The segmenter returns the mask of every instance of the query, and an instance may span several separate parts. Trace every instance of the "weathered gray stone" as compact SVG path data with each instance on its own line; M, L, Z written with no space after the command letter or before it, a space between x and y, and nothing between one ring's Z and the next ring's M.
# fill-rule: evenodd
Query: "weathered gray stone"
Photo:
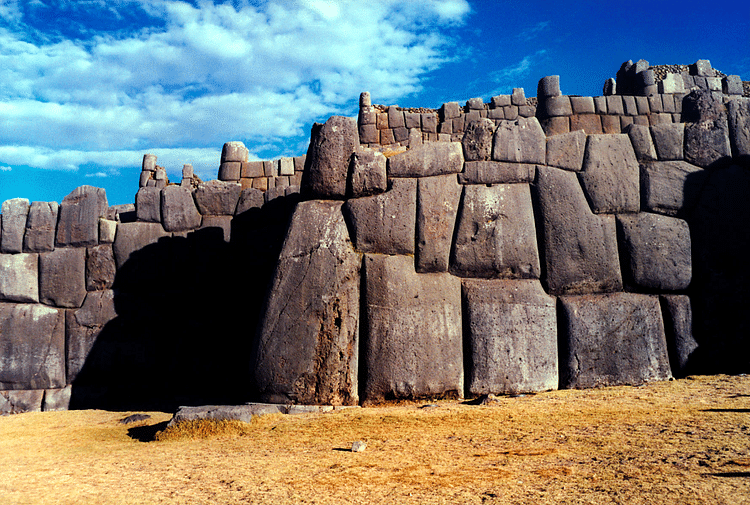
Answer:
M160 239L169 236L160 223L150 223L134 222L132 223L121 223L118 227L117 234L113 246L113 250L116 262L118 268L121 268L130 257L131 254L150 244L156 243Z
M375 195L384 192L387 188L387 164L385 155L378 151L361 149L357 151L352 155L349 181L349 189L348 194L355 198Z
M69 246L86 246L98 244L99 218L105 216L108 207L105 189L88 186L82 186L77 188L64 198L60 206L56 238L56 246L60 247Z
M387 399L431 397L450 395L461 397L463 393L463 357L460 279L445 273L416 274L411 256L365 255L365 307L367 335L363 336L365 372L364 402L375 402Z
M259 347L254 376L262 398L277 403L356 405L358 401L359 292L361 257L352 247L341 209L341 202L309 201L298 204L294 214L277 265L269 296L259 329Z
M575 173L547 167L537 167L537 198L542 219L543 255L546 265L546 283L548 292L555 294L613 291L622 289L615 220L613 216L597 216L592 213L577 180Z
M236 210L236 215L239 215L253 208L259 208L263 206L264 202L263 191L253 188L246 188L241 191Z
M117 317L114 299L116 294L111 290L106 290L88 293L83 304L80 309L66 311L65 325L67 336L67 383L73 383L79 373L82 369L96 341L105 325Z
M240 176L243 178L252 178L263 177L265 174L263 166L263 161L250 161L241 163Z
M685 295L660 295L660 300L665 329L666 338L672 373L678 377L684 377L695 368L692 356L699 346L693 335L693 325L692 308L690 298Z
M138 221L160 223L162 218L161 211L161 190L155 187L141 187L136 194L135 199L136 213Z
M142 171L148 171L152 172L155 171L156 167L157 156L152 154L144 154L142 162Z
M742 95L744 91L742 81L739 75L730 75L722 78L722 90L724 94L731 95Z
M640 165L641 177L641 201L643 209L656 213L674 216L686 216L694 206L698 196L705 182L705 174L702 169L683 161L663 162L648 163Z
M534 118L520 118L515 121L501 121L495 133L492 159L496 161L542 164L546 163L546 136L538 120Z
M201 223L201 216L197 208L191 191L187 188L179 186L168 186L161 191L162 223L166 231L182 231L194 229L199 227Z
M23 242L23 248L24 252L46 252L54 249L55 235L59 205L55 202L32 202L29 210Z
M59 307L72 308L80 307L86 295L86 280L85 276L86 266L86 248L58 248L53 251L39 254L39 297L41 302L45 304Z
M470 360L468 370L468 390L471 395L531 392L558 389L558 359L555 299L545 293L538 280L472 280L466 279L462 281L466 325L470 352Z
M4 201L1 208L3 217L1 224L2 232L0 235L0 252L5 253L19 253L23 251L24 232L25 232L30 205L28 199L20 198L16 198Z
M560 297L560 364L561 388L584 388L619 385L635 385L654 380L665 380L671 377L663 325L658 297L629 293L613 293L602 295L567 296Z
M713 167L728 163L731 157L731 150L727 120L706 121L686 124L685 131L684 157L686 161L704 168Z
M553 75L541 78L538 83L537 94L537 98L541 99L543 97L560 96L561 94L559 80L560 75Z
M231 240L232 216L220 216L208 215L203 217L201 225L199 229L203 230L212 228L221 230L224 242L230 243ZM285 188L275 188L280 191L281 191L283 196Z
M569 97L572 109L573 114L594 114L596 110L593 97L586 97L572 96Z
M551 96L543 99L540 105L542 114L547 117L554 117L569 116L573 114L573 110L569 96Z
M464 172L458 174L458 179L461 184L485 184L508 183L530 183L534 181L536 167L532 164L502 162L490 161L469 161L464 163Z
M68 410L72 393L72 385L65 386L67 387L56 389L46 389L44 392L44 396L42 402L42 411L48 412L49 411L63 411Z
M511 96L511 104L517 106L526 105L526 99L525 94L523 88L513 88Z
M482 98L480 97L476 97L474 98L470 98L466 103L466 107L471 110L484 110L484 103Z
M642 162L657 161L657 155L656 151L649 127L635 124L630 124L624 129L624 133L627 133L633 147L633 149L637 159ZM682 149L680 143L680 152Z
M315 123L312 128L311 139L306 160L306 168L302 186L303 193L307 193L316 198L345 198L346 192L347 180L351 155L359 148L359 139L356 120L340 116L333 116L327 120L325 124Z
M626 283L645 290L674 291L686 289L692 278L692 268L690 230L686 221L673 217L648 213L639 213L634 215L618 215L617 220L621 246L621 256L623 268L623 275Z
M65 386L65 336L64 317L65 311L37 304L23 304L5 303L0 305L0 390L61 388Z
M728 102L728 119L730 143L733 157L738 158L745 158L746 162L750 155L750 99L735 99Z
M611 95L606 97L608 114L611 115L624 115L624 106L621 94L616 95Z
M697 60L697 61L689 66L690 74L695 76L710 77L714 77L714 73L710 61L706 59Z
M103 244L98 246L94 246L87 249L86 262L86 289L89 291L96 291L106 289L110 289L113 285L116 273L116 265L112 245L108 244Z
M439 110L441 122L446 120L459 117L461 112L461 108L458 102L449 102L443 104Z
M546 155L546 165L576 171L580 171L582 167L587 137L586 133L582 130L578 130L573 132L556 135L547 138Z
M39 302L38 264L38 254L32 253L21 253L19 254L0 254L0 300L20 302Z
M34 389L36 390L20 390L0 391L0 415L9 414L14 414L30 412L40 412L42 409L42 402L44 394L44 390Z
M462 142L464 159L467 161L485 161L491 159L492 151L492 145L495 126L494 122L488 119L480 119L480 120L470 123L465 130Z
M529 186L520 184L490 186L465 186L461 204L454 247L452 253L451 272L461 277L502 278L539 278L540 266Z
M418 179L418 192L416 226L416 244L415 265L417 272L444 272L448 271L451 248L455 223L461 195L461 188L454 175L447 175Z
M685 127L685 123L662 123L650 127L654 142L656 152L659 160L663 161L676 160L683 160L683 155L684 137Z
M390 157L387 162L387 169L389 177L423 177L459 173L463 167L463 152L461 143L455 142L429 142Z
M511 104L511 99L510 95L500 95L491 97L491 103L493 108L498 108L512 105Z
M241 176L241 171L244 164L243 162L235 161L237 162L221 162L218 173L217 178L222 181L239 181Z
M248 161L249 152L242 141L232 141L224 144L221 156L221 162L244 162Z
M692 91L683 98L682 103L682 113L684 121L697 123L707 121L722 121L726 120L726 108L722 100L714 96L710 92L703 90L697 89Z
M290 176L294 175L294 167L293 158L283 157L279 159L279 176Z
M231 182L225 182L217 180L213 180L208 182L200 183L194 195L199 212L203 215L220 215L229 216L234 215L242 188L239 183Z
M348 200L344 206L344 212L351 227L352 239L357 250L361 252L372 252L386 254L414 254L415 239L417 179L393 179L391 189L385 193L374 196Z
M582 185L592 209L596 213L638 212L640 207L639 196L639 166L631 143L628 136L624 134L590 135L587 142L583 165L583 170L579 175Z
M109 244L113 243L116 235L117 221L101 218L100 217L99 224L99 244Z
M684 82L681 75L672 73L666 75L664 79L658 83L658 89L659 93L664 94L682 93L686 92Z

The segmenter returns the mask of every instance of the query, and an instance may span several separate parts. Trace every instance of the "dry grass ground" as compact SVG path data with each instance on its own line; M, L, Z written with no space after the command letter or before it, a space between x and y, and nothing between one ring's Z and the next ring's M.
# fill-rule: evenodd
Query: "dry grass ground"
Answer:
M502 400L484 407L438 401L436 408L417 404L337 411L332 413L296 416L267 415L248 425L235 424L163 434L155 442L154 435L171 415L151 412L152 418L131 426L118 423L127 413L88 411L33 413L0 418L0 494L2 503L123 504L157 503L186 504L249 503L399 503L498 503L750 504L750 377L713 376L632 387L559 391ZM348 451L355 439L367 441L367 449L359 454Z

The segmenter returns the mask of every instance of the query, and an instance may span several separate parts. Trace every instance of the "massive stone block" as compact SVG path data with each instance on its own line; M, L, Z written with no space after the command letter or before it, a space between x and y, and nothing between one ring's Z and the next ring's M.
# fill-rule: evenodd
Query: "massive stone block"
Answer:
M387 169L389 177L423 177L458 173L462 171L464 159L461 142L428 142L417 146L389 158L387 164Z
M109 290L88 293L83 304L80 309L67 311L65 323L67 335L67 383L73 383L84 364L105 325L117 317L114 300L115 296L114 291Z
M192 193L188 188L177 186L169 186L161 190L162 223L166 231L184 231L194 229L199 227L201 223L201 216L195 204Z
M463 363L460 279L446 273L416 274L411 256L365 255L365 309L367 334L363 337L366 383L364 389L364 402L374 402L387 399L431 397L448 395L463 396Z
M32 253L22 253L20 254L0 254L0 300L14 301L19 302L39 302L38 263L38 254Z
M536 185L543 240L543 253L546 269L545 281L550 294L574 294L620 290L622 285L617 244L615 220L613 216L597 216L592 213L579 186L575 173L547 167L538 167Z
M467 127L464 133L462 141L464 159L467 161L485 161L491 159L493 138L495 129L496 128L494 122L488 119L479 119L481 120L470 123Z
M682 161L670 161L641 164L640 168L641 174L641 203L643 208L651 212L673 216L685 216L692 210L705 183L705 173L701 168Z
M587 136L583 130L576 131L552 136L547 139L546 156L546 165L575 171L581 171Z
M221 156L221 162L247 162L248 160L249 152L242 141L232 141L224 144Z
M134 222L132 223L120 223L117 229L117 232L113 246L113 250L117 268L121 268L130 257L131 254L150 244L156 243L159 239L164 238L169 236L160 223L152 223Z
M673 375L683 377L696 367L693 362L693 355L697 350L699 346L693 335L693 325L692 308L690 298L685 295L660 295L660 299L670 362Z
M65 338L64 315L65 311L37 304L22 304L9 303L0 305L0 390L61 388L65 386Z
M255 378L262 399L276 403L353 405L358 403L358 369L360 277L361 257L352 247L339 202L310 201L299 204L294 213L278 262L258 334L259 341L255 369Z
M368 197L348 200L343 209L351 228L352 238L357 250L361 252L370 252L386 254L414 254L415 247L416 206L417 179L393 179L391 189L384 194Z
M10 390L8 391L0 391L0 415L9 414L13 414L31 412L38 412L42 410L42 404L45 390Z
M112 245L108 244L101 245L88 248L86 259L86 290L93 291L107 289L111 288L114 282L116 273L116 265Z
M162 221L161 202L161 190L154 186L147 186L139 189L135 196L136 215L138 221L159 223Z
M242 188L240 184L235 182L226 182L217 180L213 180L204 183L200 183L194 194L196 203L199 211L202 215L218 215L233 216L235 212Z
M452 254L451 271L458 276L467 277L540 278L540 265L529 185L520 184L490 186L465 186L460 209L454 248Z
M0 244L0 253L20 253L23 249L23 240L30 206L28 200L23 198L14 198L3 202L1 209L3 218L1 223Z
M355 198L370 196L384 192L387 188L387 161L385 156L379 151L369 150L359 150L352 155L349 180L348 185L349 185L348 194Z
M530 392L557 389L559 379L555 298L547 296L538 280L476 280L464 279L462 283L468 344L470 351L470 362L467 373L468 391L470 395Z
M487 184L510 183L531 183L534 179L536 166L531 164L489 161L467 161L464 165L464 172L457 175L461 184Z
M77 188L64 198L60 206L56 238L56 246L60 247L67 246L86 246L98 244L99 218L105 216L108 206L105 189L88 186L82 186Z
M729 138L728 124L726 119L719 119L714 121L705 121L697 123L688 123L685 127L685 134L684 157L686 161L704 168L727 163L731 156L731 148Z
M546 136L539 122L534 116L530 118L519 118L515 121L501 121L495 132L492 159L496 161L503 161L523 163L542 164L546 163Z
M663 161L676 160L682 160L684 157L683 149L684 143L685 123L664 123L655 125L650 127L654 142L656 152L659 160Z
M448 270L455 223L461 195L461 186L457 183L455 175L439 176L418 179L418 193L416 227L416 245L415 264L417 272L444 272Z
M627 282L645 290L672 291L687 289L692 278L692 267L690 231L687 222L677 218L649 213L640 213L633 215L617 215L618 229L620 237L624 277Z
M608 135L589 135L583 162L583 170L579 175L581 183L592 209L596 213L638 212L640 204L639 197L639 166L629 137L625 134L612 134Z
M635 124L630 124L623 131L628 134L637 159L642 162L651 162L657 160L657 155L650 128L646 126ZM680 144L680 150L682 150L682 144Z
M86 297L85 262L86 248L58 248L51 252L41 253L39 257L39 296L42 303L59 307L72 308L80 307Z
M24 251L29 252L47 252L54 249L55 236L59 206L58 202L32 202L29 211L24 238Z
M635 385L654 380L665 380L671 377L663 324L658 297L629 293L614 293L602 295L560 296L560 362L561 388L585 388L618 385Z
M731 100L728 104L728 119L730 143L732 154L735 158L744 158L746 163L750 157L750 100L749 98Z
M325 124L315 123L312 128L311 137L306 159L305 171L302 182L302 191L314 198L345 198L346 192L347 178L351 154L360 146L356 119L339 116L333 116L327 120Z

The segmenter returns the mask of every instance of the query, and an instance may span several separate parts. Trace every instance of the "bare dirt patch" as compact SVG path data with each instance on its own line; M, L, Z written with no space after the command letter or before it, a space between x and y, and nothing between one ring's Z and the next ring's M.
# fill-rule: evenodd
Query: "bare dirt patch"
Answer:
M33 413L0 418L0 495L3 503L111 503L115 504L316 503L501 503L750 504L750 376L712 376L631 387L559 391L500 400L487 405L468 405L455 401L437 402L435 407L411 404L296 416L268 415L246 424L185 429L170 436L163 431L170 414L155 412L150 419L127 425L118 422L131 413L88 411ZM354 453L349 450L356 439L368 443L365 452Z

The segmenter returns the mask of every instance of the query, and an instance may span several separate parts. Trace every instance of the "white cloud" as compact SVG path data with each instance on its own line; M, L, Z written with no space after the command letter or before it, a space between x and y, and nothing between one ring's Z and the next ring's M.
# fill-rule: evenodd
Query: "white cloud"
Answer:
M523 59L514 65L491 73L490 76L493 82L499 85L489 94L494 95L508 93L513 89L514 84L524 77L529 74L534 64L546 54L546 50L540 50L533 54L525 56Z
M90 2L85 5L93 19L100 8L106 15L124 18L138 6L159 22L136 31L92 33L89 38L65 39L57 33L45 38L24 23L0 29L0 121L4 126L0 133L0 163L16 164L14 152L24 152L35 167L73 169L86 161L98 163L102 153L131 153L155 146L166 149L218 149L228 140L244 140L250 148L253 144L275 145L281 151L291 138L296 146L310 123L336 113L355 114L358 94L366 89L383 104L421 89L421 77L450 58L447 51L452 42L440 28L462 22L471 9L465 0L399 2L395 0L372 2L307 0L268 2L256 6L243 1L238 6L200 2L197 7L185 2L144 0L125 2ZM15 2L0 7L0 17L21 16ZM64 160L63 153L75 153L72 160Z
M7 172L11 171L12 169L12 167L8 166L0 166L0 171Z

